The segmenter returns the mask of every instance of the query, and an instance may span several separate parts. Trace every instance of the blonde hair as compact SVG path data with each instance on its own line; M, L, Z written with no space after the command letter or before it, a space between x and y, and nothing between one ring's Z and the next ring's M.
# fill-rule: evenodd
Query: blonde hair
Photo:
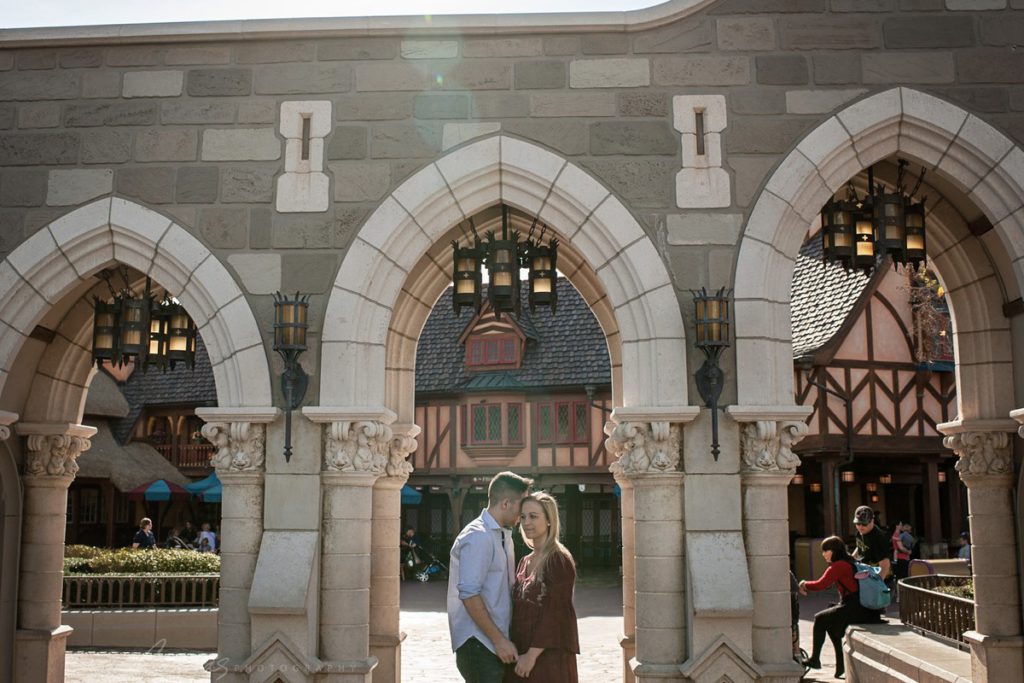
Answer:
M523 499L523 504L532 500L540 505L549 524L548 534L540 548L535 548L532 540L528 539L525 532L521 531L525 544L533 550L533 558L531 562L531 571L535 581L543 581L544 572L548 561L552 555L559 553L573 563L572 555L564 545L559 541L560 529L560 523L557 503L551 495L542 491L532 493Z

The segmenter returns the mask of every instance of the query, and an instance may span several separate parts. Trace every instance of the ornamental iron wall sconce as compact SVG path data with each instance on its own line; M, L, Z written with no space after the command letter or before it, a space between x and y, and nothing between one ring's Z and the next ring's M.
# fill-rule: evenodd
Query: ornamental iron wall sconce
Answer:
M126 268L122 273L126 283L124 289L116 292L110 283L111 271L101 271L100 276L106 281L111 293L110 301L94 297L94 327L92 343L92 360L98 365L107 362L118 367L134 362L145 372L152 366L164 372L181 363L194 370L197 331L196 326L181 304L166 294L163 301L157 302L151 291L152 281L148 276L142 297L135 297L130 287Z
M916 269L926 260L925 206L926 197L917 202L912 199L923 182L926 170L922 169L914 187L908 193L906 179L908 162L900 158L897 162L897 177L894 191L888 191L880 184L874 184L873 166L868 168L868 193L860 199L851 183L848 187L848 199L832 199L821 209L823 259L829 263L838 263L848 270L860 270L869 274L886 255L891 257L895 265L910 265Z
M278 352L284 362L284 369L281 376L281 386L285 401L285 434L284 455L286 462L290 461L292 449L291 444L291 413L301 405L308 387L308 377L298 361L300 355L307 349L308 309L309 295L302 296L297 291L294 298L289 298L277 291L274 295L274 351Z
M528 269L528 301L531 313L538 307L550 307L553 314L557 306L556 271L558 240L552 237L546 245L543 240L548 228L542 224L538 238L533 238L538 222L535 217L525 241L520 241L521 233L517 230L509 231L509 206L502 204L501 209L501 236L490 230L481 241L471 218L470 223L471 233L464 234L469 246L461 247L458 240L452 240L454 261L453 270L453 306L457 316L463 308L470 308L478 314L482 306L483 267L488 271L488 299L497 318L503 313L512 313L518 317L521 313L520 290L520 268Z
M712 413L712 453L716 462L720 453L718 438L718 401L722 392L724 381L724 374L719 365L719 359L722 352L730 346L730 316L729 307L731 291L724 288L719 289L717 293L710 294L702 287L699 291L692 290L695 306L696 334L695 345L705 354L705 361L694 375L699 394Z

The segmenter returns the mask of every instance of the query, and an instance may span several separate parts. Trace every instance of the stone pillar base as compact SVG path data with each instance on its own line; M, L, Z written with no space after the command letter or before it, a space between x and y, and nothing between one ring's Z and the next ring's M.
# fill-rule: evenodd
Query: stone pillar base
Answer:
M630 663L632 673L638 683L652 682L653 683L684 683L691 680L683 675L678 665L650 664L641 664L634 658Z
M52 630L35 630L21 629L16 632L15 641L15 657L14 666L15 680L21 683L63 683L65 675L64 662L67 640L73 630L70 626L62 625Z
M974 683L995 683L1003 681L1024 681L1024 636L997 636L980 634L975 631L964 632L964 639L971 646L972 669Z
M203 667L211 673L211 683L276 683L280 681L287 683L372 683L374 669L378 665L375 657L345 662L324 662L314 658L306 662L287 656L281 656L280 648L272 648L243 664L231 663L225 658L208 661Z
M622 649L623 663L624 683L634 683L633 665L635 661L636 643L634 637L627 636L623 635L619 641L620 646Z
M774 664L758 663L762 673L761 680L767 683L797 683L803 679L805 669L794 661L786 664Z
M397 638L386 635L370 635L370 654L378 659L378 664L374 672L374 681L401 681L401 645L407 635L402 631Z

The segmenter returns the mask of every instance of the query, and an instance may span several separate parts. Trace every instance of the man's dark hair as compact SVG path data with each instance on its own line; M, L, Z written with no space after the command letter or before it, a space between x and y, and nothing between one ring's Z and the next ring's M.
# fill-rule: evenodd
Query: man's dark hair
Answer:
M492 505L504 499L516 498L522 498L533 484L532 479L522 477L510 471L506 471L497 474L491 479L488 489L488 504Z

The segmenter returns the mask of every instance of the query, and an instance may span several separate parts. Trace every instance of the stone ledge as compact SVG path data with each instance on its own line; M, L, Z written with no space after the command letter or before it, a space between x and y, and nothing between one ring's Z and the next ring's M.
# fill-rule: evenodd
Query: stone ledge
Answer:
M935 682L964 683L971 681L971 657L969 653L918 634L903 624L851 625L844 642L844 649L848 679L853 680L875 680L879 678L896 681L919 681L926 680Z

